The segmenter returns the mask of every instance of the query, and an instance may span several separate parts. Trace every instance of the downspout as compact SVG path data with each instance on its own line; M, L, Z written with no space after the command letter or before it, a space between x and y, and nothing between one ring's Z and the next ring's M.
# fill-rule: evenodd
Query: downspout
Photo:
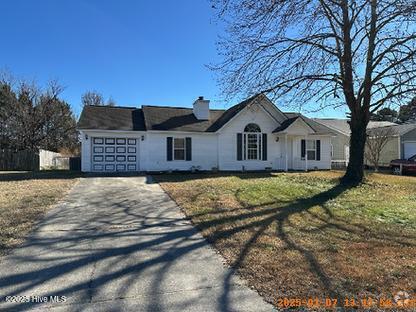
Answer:
M401 142L401 137L402 136L398 135L398 158L401 159L402 159L403 155L401 148L402 147Z
M307 135L305 135L305 171L308 171L308 160L307 145Z
M285 135L285 170L287 173L288 169L288 151L287 136L287 132Z

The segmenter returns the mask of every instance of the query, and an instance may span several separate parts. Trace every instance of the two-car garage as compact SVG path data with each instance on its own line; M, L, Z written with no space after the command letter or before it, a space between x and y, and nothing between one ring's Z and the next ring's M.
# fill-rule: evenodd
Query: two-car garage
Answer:
M138 138L118 137L93 137L91 140L91 157L92 171L97 172L115 172L138 171Z

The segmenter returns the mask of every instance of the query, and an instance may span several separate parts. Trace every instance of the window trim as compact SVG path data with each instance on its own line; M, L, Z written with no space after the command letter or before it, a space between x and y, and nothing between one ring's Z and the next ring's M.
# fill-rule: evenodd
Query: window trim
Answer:
M248 161L263 161L262 154L262 145L263 133L261 132L243 132L242 144L243 152L243 160ZM249 136L251 135L255 135L256 137L256 145L257 145L255 150L257 153L256 158L249 158L249 150L253 150L255 149L249 147L248 144Z
M186 161L186 138L178 137L173 137L172 140L172 161ZM177 159L175 156L175 150L183 150L183 159ZM183 147L179 148L176 148L175 145L176 145L175 142L177 140L182 140L183 142Z

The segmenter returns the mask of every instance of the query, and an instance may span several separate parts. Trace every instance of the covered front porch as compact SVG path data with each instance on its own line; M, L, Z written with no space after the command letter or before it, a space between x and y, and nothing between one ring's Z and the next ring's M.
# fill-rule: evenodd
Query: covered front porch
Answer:
M311 126L311 119L306 123L302 117L295 117L286 124L278 128L274 132L276 141L279 145L279 152L275 159L275 166L276 170L286 171L293 170L300 170L305 171L310 170L331 169L331 133L322 131L326 129L316 129Z

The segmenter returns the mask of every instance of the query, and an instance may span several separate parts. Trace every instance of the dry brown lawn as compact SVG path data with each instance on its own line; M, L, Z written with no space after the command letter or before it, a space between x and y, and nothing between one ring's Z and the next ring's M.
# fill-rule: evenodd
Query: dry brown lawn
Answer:
M182 208L186 214L223 256L233 269L241 275L267 300L278 306L281 299L338 298L338 306L343 306L345 299L352 298L359 300L368 296L376 301L382 298L390 298L400 290L407 291L414 299L416 295L416 178L377 174L368 174L366 183L359 187L348 189L337 184L342 172L324 172L263 174L209 175L171 175L155 176L161 185ZM378 310L376 304L371 310ZM309 310L320 310L316 307Z
M76 174L67 172L0 172L0 255L6 254L9 250L22 242L36 221L43 216L44 213L65 196L78 179Z

